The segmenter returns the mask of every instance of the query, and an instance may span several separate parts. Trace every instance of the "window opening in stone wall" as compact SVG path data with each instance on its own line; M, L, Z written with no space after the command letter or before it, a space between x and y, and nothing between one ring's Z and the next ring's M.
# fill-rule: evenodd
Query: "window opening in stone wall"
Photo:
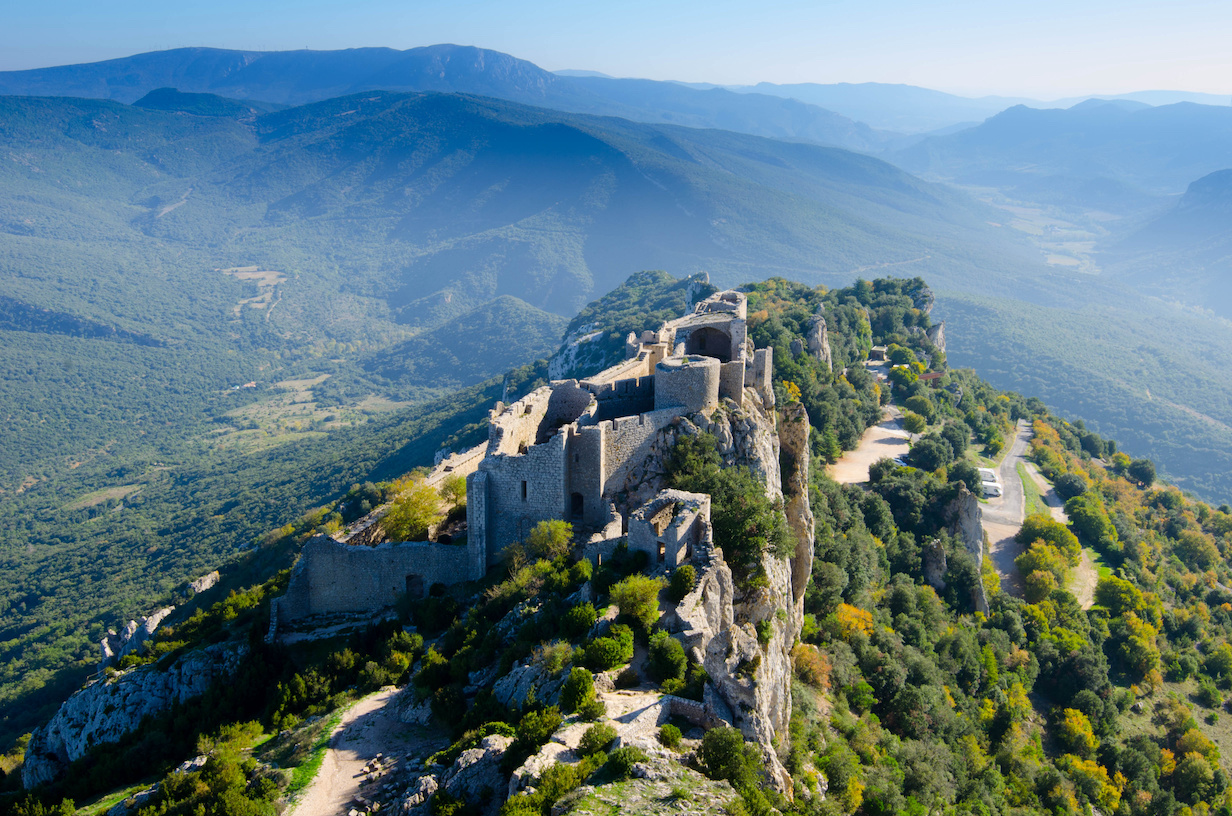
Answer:
M663 563L666 558L666 544L662 541L658 541L658 557L657 559L659 563Z
M570 512L572 520L582 520L584 513L584 498L581 493L575 492L571 494L571 503Z
M523 501L526 501L528 497L528 485L527 481L521 481L521 497Z

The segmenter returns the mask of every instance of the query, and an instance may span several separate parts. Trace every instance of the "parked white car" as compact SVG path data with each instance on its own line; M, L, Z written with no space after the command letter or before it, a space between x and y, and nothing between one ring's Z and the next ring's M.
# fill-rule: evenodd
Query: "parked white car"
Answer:
M983 490L983 495L985 498L1000 497L1003 495L1002 486L996 482L983 482L982 486Z
M999 480L995 471L989 468L977 468L983 483L992 483L996 484Z

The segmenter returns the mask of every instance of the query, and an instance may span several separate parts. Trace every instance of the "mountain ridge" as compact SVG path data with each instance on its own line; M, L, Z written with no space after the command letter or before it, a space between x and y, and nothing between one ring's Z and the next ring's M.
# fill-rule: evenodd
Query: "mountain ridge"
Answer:
M366 48L325 51L256 52L206 48L175 49L96 63L0 73L0 94L110 98L130 103L157 87L177 87L181 92L217 94L226 97L298 105L370 90L458 92L486 96L571 112L624 117L646 122L673 122L692 126L730 128L762 136L803 139L863 150L877 149L891 137L837 114L800 101L765 95L748 96L727 91L698 92L673 83L559 76L510 55L477 47L442 44L397 51L389 48ZM650 90L657 96L650 104L643 97Z

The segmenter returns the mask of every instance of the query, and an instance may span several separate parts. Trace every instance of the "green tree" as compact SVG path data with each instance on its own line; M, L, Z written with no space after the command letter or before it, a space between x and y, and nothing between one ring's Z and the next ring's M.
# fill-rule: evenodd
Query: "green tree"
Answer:
M596 695L593 674L586 669L578 667L572 669L561 690L560 697L560 708L566 713L575 712L585 704L594 699Z
M525 543L528 554L534 558L540 559L553 560L568 553L571 547L573 539L573 529L570 523L560 520L553 519L539 521L531 530Z
M465 506L467 495L466 478L460 474L455 474L445 478L441 484L440 493L441 497L452 506Z
M1146 487L1152 486L1156 478L1156 471L1153 462L1147 459L1136 459L1131 461L1127 468L1128 475L1137 482Z
M390 541L424 541L427 537L429 527L440 522L444 515L441 510L439 496L435 489L427 485L421 480L413 480L395 497L388 511L381 519L381 525Z
M622 614L634 619L643 630L648 632L658 620L659 614L658 596L666 582L661 578L653 578L639 573L628 577L611 587L610 596Z
M931 401L927 396L921 395L915 395L905 399L904 406L907 410L924 417L927 421L931 422L935 415L935 409Z
M927 420L918 413L904 412L902 422L904 429L913 434L919 434L924 432L927 427Z
M668 597L674 602L679 603L690 592L694 589L697 581L696 569L687 563L677 568L671 575L668 591Z

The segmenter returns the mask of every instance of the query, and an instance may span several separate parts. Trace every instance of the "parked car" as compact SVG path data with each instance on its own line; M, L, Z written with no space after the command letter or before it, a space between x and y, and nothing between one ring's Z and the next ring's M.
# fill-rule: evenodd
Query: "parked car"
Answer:
M1002 486L996 482L983 482L982 486L983 490L983 495L985 498L1000 497L1003 495Z
M998 483L998 478L996 472L989 468L977 468L983 483Z

